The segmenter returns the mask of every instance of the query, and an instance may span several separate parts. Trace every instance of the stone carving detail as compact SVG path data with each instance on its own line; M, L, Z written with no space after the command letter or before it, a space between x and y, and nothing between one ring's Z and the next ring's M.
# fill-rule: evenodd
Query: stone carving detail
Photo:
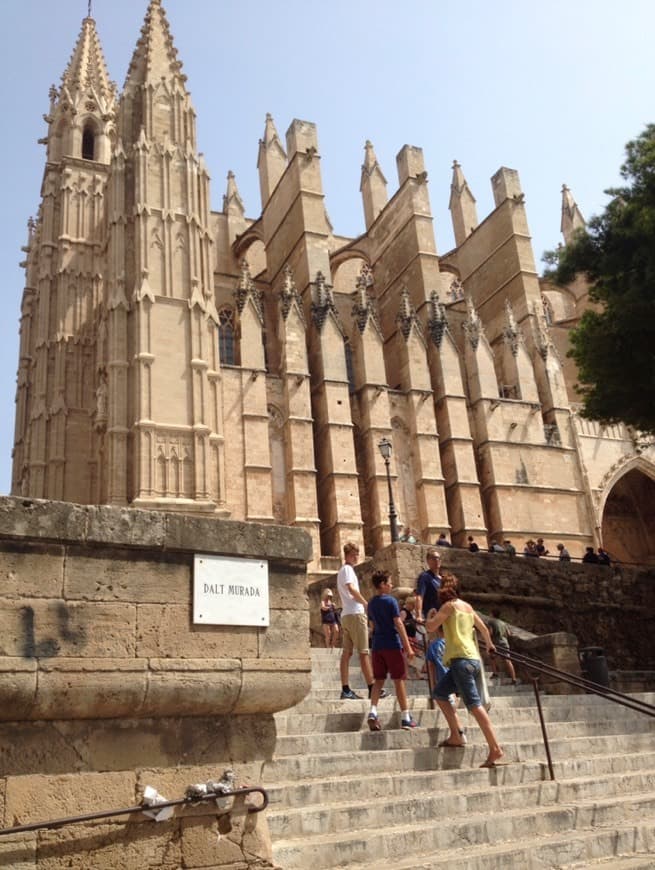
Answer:
M535 301L533 303L534 322L533 331L535 344L539 353L545 361L551 348L552 344L545 315L544 308Z
M352 310L352 315L360 332L363 333L370 320L380 332L380 327L375 303L368 289L373 283L373 279L372 272L368 265L364 264L361 271L356 280L356 290L354 295L355 299Z
M401 292L401 305L400 310L396 318L396 323L399 327L406 341L408 340L414 327L422 337L422 333L416 312L411 302L408 288L404 286Z
M508 345L515 358L518 354L519 346L521 339L521 334L516 321L510 301L506 299L505 303L506 325L503 331L504 342Z
M316 277L314 284L315 289L314 298L311 307L312 318L320 333L321 332L327 318L330 313L331 313L343 334L343 330L337 312L332 293L332 286L327 283L322 272L318 271Z
M481 321L475 308L471 296L466 297L467 317L462 326L466 336L473 350L477 349L480 339L483 334L483 329Z
M464 288L462 282L458 278L454 278L451 283L449 289L448 294L453 302L456 302L464 299Z
M106 372L103 369L99 375L99 382L95 392L96 407L93 424L96 432L100 433L106 431L108 416L108 388Z
M430 338L436 347L440 349L444 334L448 328L445 307L440 301L436 290L433 290L430 295L430 316L428 320L428 327Z
M297 289L292 270L288 264L284 266L283 274L284 278L282 287L280 291L280 298L282 315L285 323L292 308L295 303L299 315L304 325L305 323L305 317L302 304L302 301Z
M234 294L239 314L241 315L247 303L248 299L251 299L262 325L264 320L262 301L262 293L256 288L252 279L248 262L244 259L241 264L241 277Z

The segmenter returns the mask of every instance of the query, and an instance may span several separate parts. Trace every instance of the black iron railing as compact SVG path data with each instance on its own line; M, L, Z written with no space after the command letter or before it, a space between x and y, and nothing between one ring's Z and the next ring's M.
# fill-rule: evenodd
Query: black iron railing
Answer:
M43 829L54 829L69 825L138 813L144 813L154 816L164 809L181 806L189 806L210 801L221 802L221 809L224 814L230 812L231 808L222 808L222 802L238 797L256 793L262 797L261 805L247 806L246 811L249 814L261 812L268 806L269 799L266 791L261 787L247 787L228 791L211 791L201 794L196 790L188 790L184 797L172 800L162 800L155 803L144 802L139 805L128 807L100 811L42 822L20 825L0 830L0 836L23 833Z
M655 706L639 699L565 671L519 652L496 648L495 655L501 658L508 659L525 670L533 686L551 781L555 779L547 731L540 698L539 679L541 675L563 682L650 717L655 718ZM480 644L484 648L484 641Z

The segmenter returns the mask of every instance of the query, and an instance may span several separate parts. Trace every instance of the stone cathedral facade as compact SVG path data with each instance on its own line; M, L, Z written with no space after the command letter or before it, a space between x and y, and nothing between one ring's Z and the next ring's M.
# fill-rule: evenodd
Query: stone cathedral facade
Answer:
M210 210L210 174L197 148L194 108L162 4L151 0L122 92L110 81L93 18L86 18L60 86L51 88L42 194L37 216L29 222L21 319L12 493L39 498L151 508L300 526L312 536L316 569L352 538L372 552L389 541L387 479L377 445L384 436L393 442L391 466L394 497L402 522L428 543L445 530L461 546L471 534L481 543L510 537L520 549L525 539L539 535L580 555L588 544L603 544L621 560L655 560L655 468L652 455L625 426L603 428L578 417L572 365L566 357L567 333L588 303L586 286L553 287L538 278L518 173L502 167L491 178L495 208L482 222L460 165L453 166L450 206L457 247L441 255L436 250L427 173L420 147L403 146L397 157L397 186L392 192L370 142L365 147L360 186L366 230L356 239L338 236L326 213L317 130L311 122L293 120L283 138L267 115L257 158L262 208L258 218L247 218L234 176L229 173L221 212ZM583 221L570 192L563 188L562 225L565 240Z

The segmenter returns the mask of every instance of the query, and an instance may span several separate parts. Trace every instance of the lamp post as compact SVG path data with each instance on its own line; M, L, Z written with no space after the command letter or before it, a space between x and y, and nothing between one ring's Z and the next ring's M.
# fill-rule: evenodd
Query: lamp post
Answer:
M398 542L399 538L397 523L397 515L394 502L391 482L390 467L390 459L392 454L393 446L390 440L385 437L380 440L378 447L385 464L389 498L389 518L391 537L392 543Z

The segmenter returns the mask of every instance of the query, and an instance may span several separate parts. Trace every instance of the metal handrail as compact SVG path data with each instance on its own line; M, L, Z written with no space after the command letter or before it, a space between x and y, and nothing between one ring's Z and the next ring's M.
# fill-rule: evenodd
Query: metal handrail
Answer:
M546 675L587 691L640 713L655 718L655 706L605 686L547 664L542 661L512 650L495 648L494 655L520 665L529 670L538 672L536 676L531 674L530 678L533 685L551 781L555 778L545 720L543 714L538 683L540 674ZM486 649L486 644L481 640L480 645Z
M68 825L112 817L137 813L158 813L165 808L179 806L188 806L212 800L222 800L228 798L257 793L262 796L262 805L250 806L246 809L248 814L260 812L267 808L269 801L268 794L264 788L256 786L237 789L230 791L216 791L203 794L189 794L177 799L150 804L145 803L135 806L103 811L51 820L46 822L40 822L0 829L0 836L15 834L44 829L53 829Z

